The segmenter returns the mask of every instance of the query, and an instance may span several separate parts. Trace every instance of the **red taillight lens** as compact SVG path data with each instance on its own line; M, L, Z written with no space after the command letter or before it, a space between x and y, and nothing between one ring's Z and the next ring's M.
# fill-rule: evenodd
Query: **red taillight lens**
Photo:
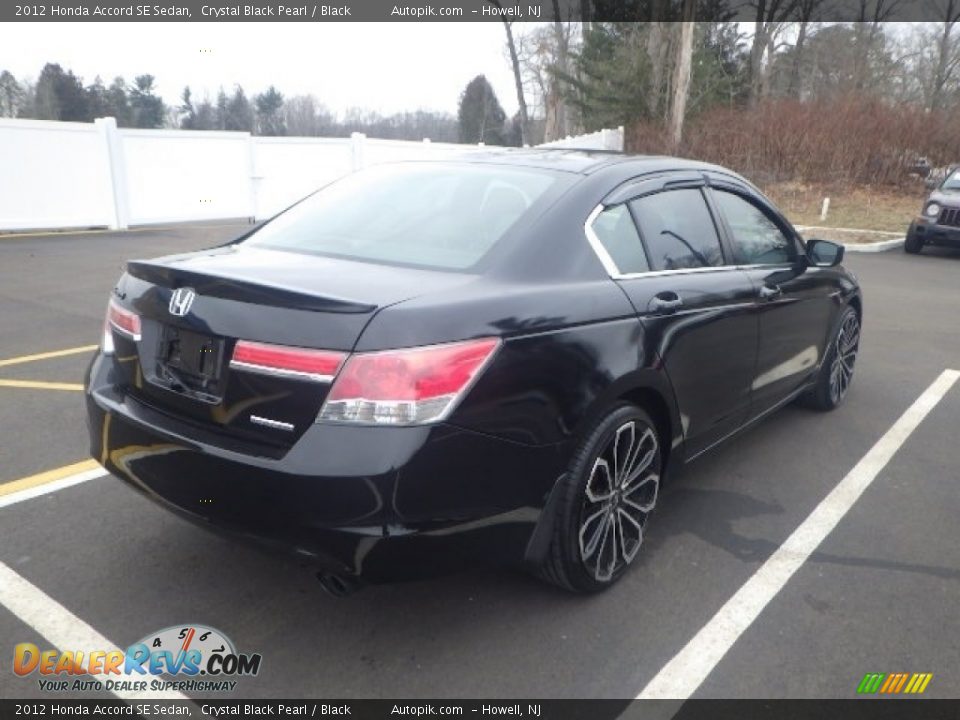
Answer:
M407 425L437 421L446 416L496 350L500 341L494 337L463 342L419 348L357 354L350 357L327 397L318 419L361 423Z
M231 361L231 367L261 373L299 377L324 382L330 382L341 366L347 353L285 346L239 340L236 344Z
M132 312L122 307L115 300L110 299L107 309L106 320L107 324L117 331L135 341L139 341L141 337L141 321L139 316ZM107 332L105 328L105 345ZM112 337L111 339L111 350L112 348Z

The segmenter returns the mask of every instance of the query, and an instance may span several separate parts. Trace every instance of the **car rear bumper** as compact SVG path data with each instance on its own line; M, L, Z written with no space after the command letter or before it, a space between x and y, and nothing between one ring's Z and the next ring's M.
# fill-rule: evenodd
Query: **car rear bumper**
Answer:
M960 228L935 224L927 222L915 222L910 225L909 234L914 235L922 240L927 244L951 247L960 248Z
M360 577L373 582L412 578L450 571L477 562L522 562L551 488L563 470L565 454L561 446L529 446L446 425L400 428L315 424L282 456L270 455L152 409L121 393L112 376L112 364L98 356L90 367L86 394L91 454L113 474L168 509L201 526L275 548L292 551L324 571Z

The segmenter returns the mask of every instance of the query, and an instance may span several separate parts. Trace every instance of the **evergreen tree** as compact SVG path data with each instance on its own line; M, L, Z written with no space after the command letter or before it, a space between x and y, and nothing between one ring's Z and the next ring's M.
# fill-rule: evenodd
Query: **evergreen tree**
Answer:
M24 104L25 96L24 90L20 85L13 74L5 69L0 75L0 117L17 117Z
M226 104L224 123L224 129L230 131L252 132L254 123L254 110L240 85L236 85L234 92Z
M114 117L118 125L122 127L130 127L132 124L132 115L127 90L127 85L123 77L117 76L106 91L106 107L105 116Z
M504 130L506 115L491 85L483 75L478 75L468 83L460 98L458 116L460 141L466 143L475 143L482 142L489 145L505 145Z
M47 63L41 72L35 91L35 109L38 119L84 122L91 120L87 95L79 79L70 71L64 71L60 65Z
M258 134L268 136L278 136L286 134L285 122L282 110L284 100L282 95L272 84L266 92L258 94L255 98Z
M130 89L130 105L132 112L133 126L140 128L158 128L164 125L165 109L162 99L154 93L154 76L146 74L135 77L134 85Z

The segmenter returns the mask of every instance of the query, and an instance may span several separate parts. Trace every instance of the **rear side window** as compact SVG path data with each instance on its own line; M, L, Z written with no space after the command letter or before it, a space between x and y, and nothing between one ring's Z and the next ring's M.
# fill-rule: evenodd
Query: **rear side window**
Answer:
M668 270L720 266L725 264L717 231L700 189L681 189L658 193L638 198L630 203L637 219L642 237L647 249L651 266L655 270Z
M791 262L795 258L796 249L793 241L783 233L780 229L760 208L737 195L729 192L716 190L714 197L729 227L732 241L740 262L747 264L782 264Z
M650 270L647 259L634 222L626 205L619 205L605 209L595 218L591 227L595 236L610 257L619 272L625 274L644 272Z
M335 182L274 219L244 242L250 245L357 260L456 270L466 269L478 263L522 217L544 207L565 184L564 174L533 169L479 164L404 163L362 170Z

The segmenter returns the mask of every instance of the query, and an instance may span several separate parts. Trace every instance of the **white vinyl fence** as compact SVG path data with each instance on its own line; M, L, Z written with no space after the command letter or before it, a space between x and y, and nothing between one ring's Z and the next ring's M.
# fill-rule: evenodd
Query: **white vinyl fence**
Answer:
M234 218L265 219L340 176L369 165L399 160L452 157L467 151L485 150L482 146L370 139L356 132L351 138L257 137L241 132L118 129L113 118L102 118L92 124L0 119L0 231L88 227L122 229L135 225ZM611 142L611 131L605 131L549 144L558 147L599 148L598 142Z
M569 136L565 138L545 143L537 147L556 148L570 148L615 151L622 152L624 148L624 130L622 125L615 129L604 129L591 133L573 137Z

